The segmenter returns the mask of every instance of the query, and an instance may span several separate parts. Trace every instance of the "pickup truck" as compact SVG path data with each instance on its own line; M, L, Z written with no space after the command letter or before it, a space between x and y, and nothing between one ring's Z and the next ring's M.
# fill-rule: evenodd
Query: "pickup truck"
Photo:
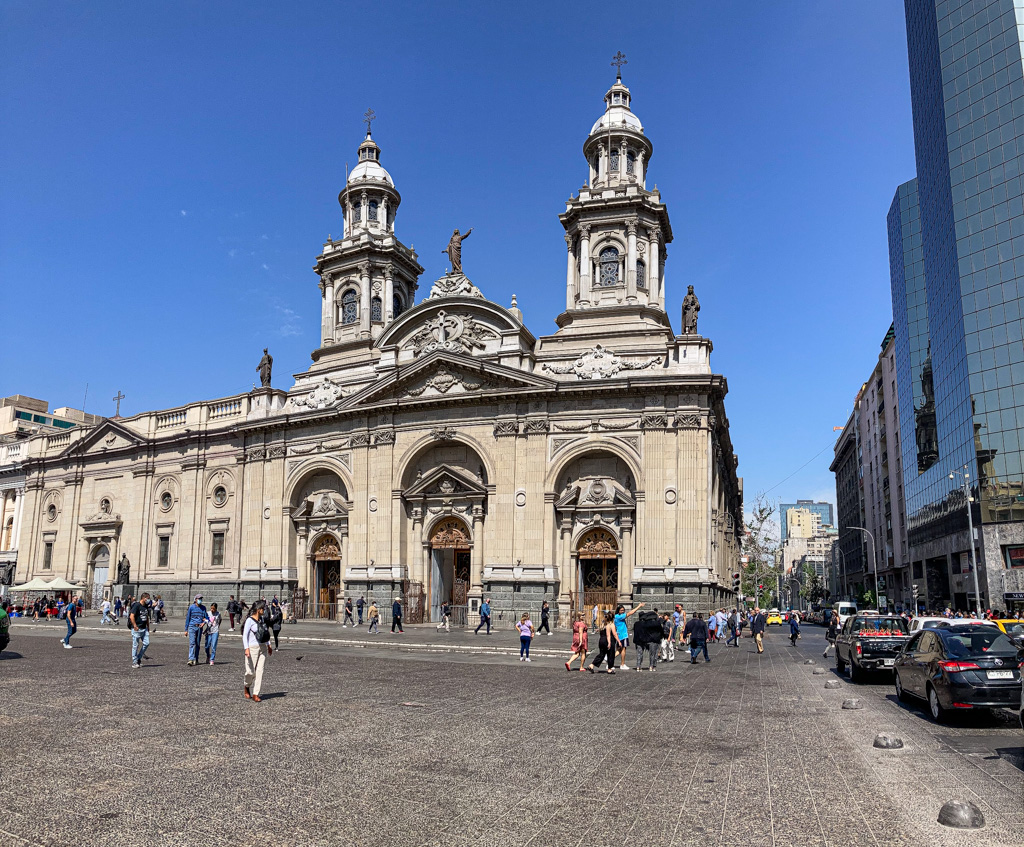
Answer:
M857 614L849 617L836 637L836 670L841 673L849 666L851 682L859 682L867 670L892 670L896 657L909 637L908 623L899 616Z

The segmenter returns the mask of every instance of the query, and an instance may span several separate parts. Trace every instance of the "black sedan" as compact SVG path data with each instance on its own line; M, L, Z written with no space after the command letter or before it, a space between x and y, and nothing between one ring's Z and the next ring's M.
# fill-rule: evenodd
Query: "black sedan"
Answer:
M911 696L925 700L934 720L941 722L954 710L981 708L1014 708L1021 700L1021 671L1017 648L1006 635L994 627L962 625L936 630L921 630L909 640L895 660L895 685L897 696L904 701Z

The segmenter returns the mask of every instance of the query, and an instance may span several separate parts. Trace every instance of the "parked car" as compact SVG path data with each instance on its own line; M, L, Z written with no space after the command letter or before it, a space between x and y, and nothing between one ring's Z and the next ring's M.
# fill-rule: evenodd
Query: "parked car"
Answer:
M938 722L944 721L951 710L981 708L1014 708L1021 700L1021 674L1018 650L1009 637L998 628L966 624L937 629L924 629L913 635L897 658L895 684L897 696L905 701L910 697L923 698L933 719Z
M922 629L943 629L958 625L980 625L997 626L996 622L990 620L963 618L949 618L942 616L919 616L912 619L910 623L910 632L912 634Z
M996 619L991 622L996 624L1004 633L1006 633L1019 649L1024 649L1024 621L1013 619Z
M909 637L907 623L903 618L893 615L867 615L858 613L848 619L837 635L835 644L837 672L842 673L848 665L852 683L860 681L865 671L889 670L893 668L897 656Z

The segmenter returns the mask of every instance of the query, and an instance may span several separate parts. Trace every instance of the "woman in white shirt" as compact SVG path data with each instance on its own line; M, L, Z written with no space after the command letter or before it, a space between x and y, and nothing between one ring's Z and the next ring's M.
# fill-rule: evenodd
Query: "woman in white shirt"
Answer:
M260 703L263 672L267 657L273 653L269 643L269 628L264 627L266 642L260 643L259 636L261 619L265 614L265 604L262 600L253 604L244 626L242 635L245 658L244 697Z

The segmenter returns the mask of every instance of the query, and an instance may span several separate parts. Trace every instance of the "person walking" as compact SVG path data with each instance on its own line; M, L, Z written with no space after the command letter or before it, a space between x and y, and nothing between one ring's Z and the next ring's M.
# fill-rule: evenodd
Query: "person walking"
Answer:
M616 629L616 635L618 642L618 652L619 664L623 670L629 670L625 660L625 655L628 644L628 626L627 621L628 617L637 612L645 605L641 602L627 613L623 604L619 604L613 619Z
M595 668L600 667L602 662L606 662L606 673L614 674L615 660L617 645L616 627L613 613L609 611L604 614L604 621L599 640L599 647L596 658L586 669L591 673L596 673Z
M358 620L357 625L362 627L364 616L364 611L365 601L363 595L360 595L356 602L356 607Z
M101 606L101 619L100 624L102 625L115 623L111 614L112 604L108 597L104 597Z
M436 630L439 631L444 628L446 632L450 633L450 626L451 608L450 604L447 600L442 603L440 608L441 622L437 625Z
M242 639L245 658L244 687L244 696L257 703L261 702L262 680L266 661L274 649L269 645L270 631L263 619L265 612L263 601L253 602L243 628Z
M661 620L655 612L649 613L642 613L634 626L634 640L637 655L636 668L638 672L642 671L645 652L648 658L648 669L653 672L656 668L657 656L659 651L662 634Z
M791 611L789 615L789 622L791 646L795 647L797 640L800 636L800 617L799 613L795 611Z
M65 605L65 616L67 627L67 633L61 640L65 649L72 649L72 645L70 645L70 639L77 631L77 622L78 608L76 602L70 601Z
M534 635L534 626L528 613L523 613L520 621L516 626L520 635L520 661L530 662L529 652L532 639Z
M839 628L838 614L831 614L827 625L826 634L827 645L823 654L823 658L827 658L829 650L835 648L835 643Z
M676 604L673 613L673 639L676 643L676 646L681 648L684 642L683 629L686 623L686 617L685 612L680 604Z
M368 634L379 634L379 629L380 613L376 601L371 601L368 612Z
M673 662L675 658L675 641L673 633L674 629L671 613L666 612L661 615L662 631L662 638L660 644L660 660Z
M475 634L478 634L481 627L486 626L486 634L490 635L491 619L491 608L488 597L484 597L480 609L480 622L475 630Z
M267 622L272 634L274 641L274 649L279 649L279 639L283 621L283 610L276 595L272 600L268 613L268 618Z
M120 597L116 597L114 603L114 623L118 625L123 610L123 606L122 601Z
M402 606L400 597L395 597L392 607L392 625L391 632L395 634L396 626L399 633L404 633L404 630L402 626Z
M229 631L233 632L235 628L235 618L240 612L239 605L234 595L229 595L229 600L226 607L229 617Z
M703 650L705 663L710 663L710 659L707 648L709 633L708 625L703 619L701 613L695 613L693 618L687 623L684 629L684 634L689 640L691 659L691 664L697 664L697 655Z
M727 624L729 636L726 642L727 648L731 642L735 648L739 647L738 641L740 634L740 614L738 609L734 609L728 617Z
M197 664L200 646L201 631L207 618L207 609L202 605L203 596L200 594L195 596L193 603L189 607L186 613L185 626L189 644L188 665L193 667Z
M205 649L206 659L209 665L214 665L215 661L216 649L219 638L219 632L222 621L222 617L218 610L218 603L212 603L207 616L205 643Z
M552 634L550 629L549 622L550 609L548 601L544 600L542 603L541 612L541 622L537 631L538 635L542 631L546 631L549 636Z
M150 637L149 633L150 597L149 593L143 593L138 600L130 606L128 614L129 628L132 634L132 669L141 668L141 662L149 645Z
M760 654L764 652L763 643L763 637L765 632L766 622L765 617L759 608L755 608L753 617L751 621L751 637L754 639L757 653Z
M572 671L571 663L578 658L580 663L579 671L583 672L585 668L584 664L586 656L588 644L588 628L581 612L575 612L572 628L573 637L572 642L572 654L569 659L565 664L567 671Z
M353 602L351 597L346 597L344 605L344 613L343 628L347 627L350 622L355 627L355 622L353 616Z

